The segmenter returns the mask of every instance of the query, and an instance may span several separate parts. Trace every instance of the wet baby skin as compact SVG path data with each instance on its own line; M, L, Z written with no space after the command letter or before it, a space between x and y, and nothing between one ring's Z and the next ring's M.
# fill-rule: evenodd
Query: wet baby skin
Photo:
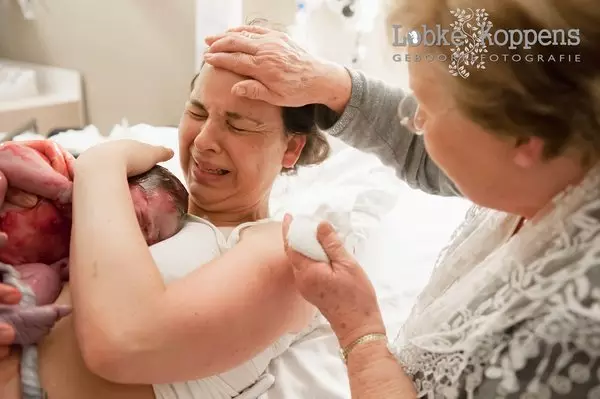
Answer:
M34 207L24 208L7 203L0 208L0 231L6 234L8 238L4 246L0 248L0 262L13 266L21 274L21 280L33 290L38 305L50 304L55 301L68 274L67 268L69 251L71 226L71 199L74 157L51 141L43 140L31 147L17 142L0 145L0 172L4 175L3 184L38 195L40 199ZM187 209L188 194L182 183L166 169L160 166L156 166L147 172L129 179L129 186L137 218L147 243L151 245L172 236L182 227Z

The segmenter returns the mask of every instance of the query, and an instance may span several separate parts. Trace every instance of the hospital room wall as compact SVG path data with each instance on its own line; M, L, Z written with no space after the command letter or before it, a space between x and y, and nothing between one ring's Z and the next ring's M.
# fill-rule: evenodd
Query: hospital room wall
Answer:
M83 76L88 123L93 123L104 133L108 133L111 127L126 117L130 123L146 123L156 125L177 125L187 96L189 85L195 69L195 0L179 0L166 2L158 0L56 0L40 2L36 20L25 21L16 1L0 1L0 57L21 61L50 65L78 70Z
M203 47L202 36L255 17L269 18L285 25L294 22L295 0L179 0L166 2L161 0L57 0L38 2L36 20L28 21L23 18L17 0L0 0L0 57L78 70L83 76L87 122L95 125L104 133L108 133L113 125L126 118L130 124L174 125L178 123L192 76L198 65L198 59ZM243 8L239 16L231 10ZM224 12L211 13L216 7Z
M83 76L85 104L88 122L96 125L102 133L108 133L113 125L126 118L130 124L177 125L188 91L189 83L204 47L202 40L204 36L253 18L262 17L283 25L294 24L296 9L296 0L180 0L165 2L161 0L57 0L36 2L37 18L32 21L24 20L16 0L0 0L0 57L78 70ZM350 44L339 17L324 9L310 27L325 56L343 64L349 54L344 53L339 57L333 57L332 49L345 48L342 43ZM375 76L386 78L391 69L379 64L380 55L367 54L368 61L358 67ZM366 48L377 53L384 42L380 35L373 35Z

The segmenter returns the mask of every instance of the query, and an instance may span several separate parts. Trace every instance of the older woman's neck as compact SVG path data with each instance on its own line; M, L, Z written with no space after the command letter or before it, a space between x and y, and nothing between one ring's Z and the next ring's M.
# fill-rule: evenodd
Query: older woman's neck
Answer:
M512 213L520 215L526 219L530 219L542 217L553 208L552 204L555 197L556 197L570 187L574 187L582 183L588 173L595 163L584 167L578 160L572 158L562 157L548 164L548 167L542 169L521 180L525 185L519 189L523 201L512 209L508 210Z
M268 202L246 208L233 209L224 211L213 211L205 209L191 202L188 212L193 215L207 220L216 226L221 227L234 227L247 222L252 222L267 218L269 214Z

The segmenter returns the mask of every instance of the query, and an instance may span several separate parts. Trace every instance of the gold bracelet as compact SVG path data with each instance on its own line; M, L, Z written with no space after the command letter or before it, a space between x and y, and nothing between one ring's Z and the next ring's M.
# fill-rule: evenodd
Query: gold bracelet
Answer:
M348 356L353 349L359 345L370 342L381 340L387 340L387 335L382 333L371 333L363 336L357 339L351 343L345 348L340 348L340 355L345 364L347 363Z

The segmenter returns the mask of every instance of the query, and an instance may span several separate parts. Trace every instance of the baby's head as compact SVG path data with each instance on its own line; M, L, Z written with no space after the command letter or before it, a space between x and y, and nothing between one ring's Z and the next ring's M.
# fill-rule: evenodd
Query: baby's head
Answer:
M34 208L20 208L12 206L6 206L0 209L0 230L8 234L8 243L0 249L0 261L12 265L20 265L30 263L40 263L51 264L68 256L70 243L71 221L70 212L57 207L49 201L42 198ZM188 193L183 184L165 168L157 165L147 172L129 179L129 186L137 218L147 243L151 245L175 235L183 225L188 205Z
M139 224L149 246L172 236L182 227L187 212L188 202L188 193L184 185L172 173L162 166L156 165L146 173L129 178L129 185Z

